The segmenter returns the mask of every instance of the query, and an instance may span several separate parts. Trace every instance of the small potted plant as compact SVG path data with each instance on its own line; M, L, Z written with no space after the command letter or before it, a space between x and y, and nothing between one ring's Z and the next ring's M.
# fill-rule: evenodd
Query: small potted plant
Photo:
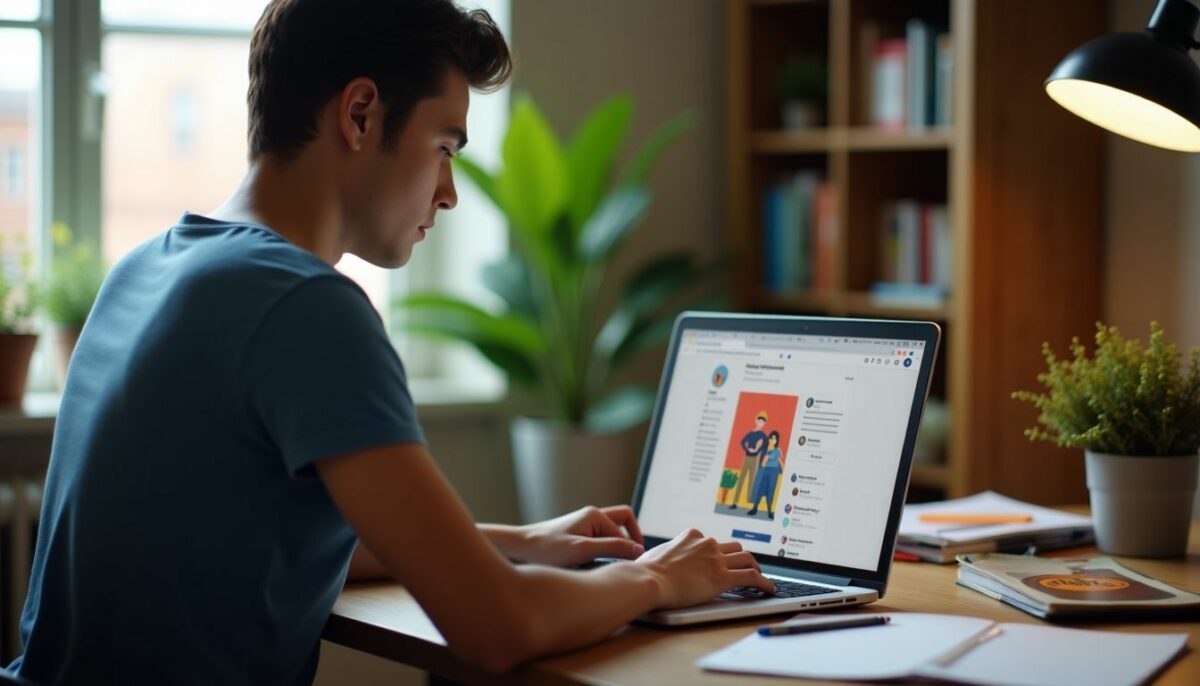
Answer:
M21 248L15 264L9 264L9 260L0 260L0 407L20 407L24 393L30 362L38 337L34 330L34 315L38 301L36 284L29 278L31 263L28 251ZM5 251L0 250L0 255L6 255Z
M823 116L827 95L827 71L824 61L816 57L801 55L793 55L782 66L777 78L777 89L781 107L781 117L784 128L793 129L804 129L819 126L823 123Z
M456 169L477 185L506 218L513 238L513 253L483 270L483 283L496 295L500 306L471 302L439 293L416 293L397 302L409 331L470 343L514 384L534 391L542 402L533 416L514 418L512 430L517 486L522 517L528 521L546 519L586 504L617 502L630 497L640 457L641 438L633 429L649 416L655 396L652 388L618 382L617 373L644 352L667 339L675 316L687 305L697 306L704 287L717 284L718 268L701 264L686 251L644 259L621 284L608 270L651 205L647 177L659 155L692 124L686 113L666 124L636 153L622 175L616 173L616 160L632 119L632 98L619 96L601 103L587 116L566 145L561 144L537 107L528 97L516 101L502 148L502 169L487 171L464 157L455 158Z
M1151 322L1149 344L1122 338L1117 328L1097 324L1096 347L1091 358L1077 338L1072 341L1070 359L1058 360L1047 342L1043 350L1049 369L1037 377L1046 389L1044 393L1022 391L1012 394L1017 399L1033 403L1039 411L1039 426L1025 431L1032 440L1047 440L1062 446L1085 449L1087 479L1098 545L1104 552L1145 557L1179 556L1185 553L1200 456L1200 348L1191 349L1185 367L1177 346L1167 343L1157 322Z
M55 326L57 373L60 389L64 386L69 361L80 333L94 303L105 275L105 269L98 250L91 242L75 241L71 231L65 224L56 223L51 231L56 255L52 262L51 272L42 297L45 314Z

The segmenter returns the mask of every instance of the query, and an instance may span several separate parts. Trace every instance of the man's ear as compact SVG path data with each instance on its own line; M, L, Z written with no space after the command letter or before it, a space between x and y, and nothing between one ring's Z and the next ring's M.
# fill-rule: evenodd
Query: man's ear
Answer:
M339 133L351 151L361 151L365 146L366 140L375 133L376 128L382 127L382 106L377 85L370 78L360 77L347 82L338 99L336 114Z

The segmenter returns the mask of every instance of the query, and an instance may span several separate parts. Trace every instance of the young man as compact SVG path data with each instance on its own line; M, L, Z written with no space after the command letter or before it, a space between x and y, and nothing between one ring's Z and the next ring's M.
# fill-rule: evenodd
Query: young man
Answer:
M647 552L629 507L592 508L528 527L476 525L427 452L400 361L364 293L332 267L347 251L381 267L401 267L442 211L457 203L449 159L464 145L469 89L499 87L511 70L507 46L486 13L464 13L448 0L276 0L253 31L250 62L250 169L231 199L206 216L185 213L178 224L136 249L112 270L79 342L59 413L32 578L22 625L26 653L13 665L21 675L44 684L290 684L311 682L321 630L347 575L389 574L409 588L457 654L499 672L530 658L598 641L648 609L696 604L739 584L772 589L749 554L691 531ZM602 554L636 560L588 572L565 570Z

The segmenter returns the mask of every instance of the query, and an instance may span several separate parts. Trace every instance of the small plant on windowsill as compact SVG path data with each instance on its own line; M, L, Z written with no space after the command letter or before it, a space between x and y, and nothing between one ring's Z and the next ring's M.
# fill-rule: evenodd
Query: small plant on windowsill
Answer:
M15 249L11 254L7 249L4 232L0 231L0 269L0 407L19 407L23 396L30 362L37 340L34 317L38 304L37 284L28 277L32 271L32 260L19 237Z
M523 514L528 520L554 516L574 505L628 497L638 457L636 443L626 431L647 419L655 392L646 386L615 384L615 374L645 351L666 341L676 315L688 305L697 306L704 287L717 285L718 266L702 266L690 252L677 252L644 260L623 284L615 284L609 267L645 215L651 202L646 179L659 155L693 123L685 113L664 126L638 152L622 176L615 175L615 161L632 119L632 99L622 95L602 103L585 118L567 145L561 144L537 107L527 98L516 101L502 148L502 169L491 173L465 158L455 159L456 170L466 175L505 216L513 239L513 253L484 269L483 281L503 305L496 309L438 293L417 293L399 301L408 330L469 343L504 372L512 383L535 390L544 400L542 417L515 420L513 430ZM529 494L534 482L551 470L566 482L545 487L546 497ZM612 482L611 496L587 490L607 480ZM608 478L608 472L630 472L626 477ZM604 434L619 445L597 443ZM558 462L552 470L544 461Z
M1185 548L1200 455L1200 348L1192 348L1185 361L1176 345L1167 343L1159 323L1151 321L1149 343L1123 339L1117 328L1097 324L1095 351L1090 358L1078 339L1072 340L1070 359L1058 360L1048 343L1042 348L1049 370L1037 376L1047 392L1017 391L1012 397L1036 405L1039 425L1026 431L1031 440L1051 441L1062 447L1081 448L1086 452L1087 477L1099 545L1106 552L1131 555L1166 556L1181 554Z
M64 223L56 223L51 232L56 255L52 262L51 273L43 292L43 306L48 318L55 326L57 358L57 373L60 387L64 386L67 367L80 333L93 306L106 272L101 256L93 242L77 241L69 228Z

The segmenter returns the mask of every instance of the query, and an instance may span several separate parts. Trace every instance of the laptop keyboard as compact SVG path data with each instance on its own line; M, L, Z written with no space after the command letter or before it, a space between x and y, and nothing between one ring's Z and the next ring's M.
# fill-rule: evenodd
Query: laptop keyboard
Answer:
M736 587L728 590L720 596L727 599L753 599L790 598L817 595L837 592L838 589L778 579L772 579L776 586L775 594L769 594L757 588L751 587Z

